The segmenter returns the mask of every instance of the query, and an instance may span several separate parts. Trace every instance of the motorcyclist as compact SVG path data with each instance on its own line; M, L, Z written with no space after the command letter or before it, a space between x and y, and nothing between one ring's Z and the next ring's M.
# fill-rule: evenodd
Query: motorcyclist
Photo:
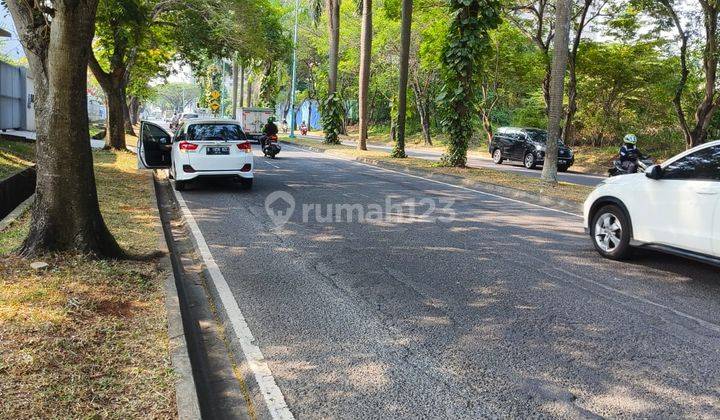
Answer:
M300 126L300 130L302 135L305 135L307 132L307 126L305 122L306 121L302 121L301 125Z
M643 157L636 145L637 143L637 137L633 134L628 134L623 138L624 143L621 147L619 153L619 158L621 166L627 173L633 173L637 172L638 166L638 160Z
M264 134L261 138L261 147L264 148L270 136L277 135L278 133L278 127L274 122L276 118L272 116L268 118L267 122L263 128L263 134Z

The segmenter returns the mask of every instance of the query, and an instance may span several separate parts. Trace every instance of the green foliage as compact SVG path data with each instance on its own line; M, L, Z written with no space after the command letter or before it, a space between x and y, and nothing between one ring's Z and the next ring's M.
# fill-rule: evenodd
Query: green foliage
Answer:
M662 132L663 128L673 126L675 117L670 103L674 93L674 70L676 66L675 59L664 58L658 47L658 41L629 43L599 43L587 41L582 48L578 59L579 87L581 94L578 100L577 124L580 129L578 134L593 145L603 145L621 138L625 132L647 133Z
M321 122L325 136L324 143L329 144L340 144L339 135L342 131L343 119L343 110L342 103L337 94L327 97L321 104Z
M438 99L441 103L443 115L443 124L449 136L448 149L442 160L443 165L464 167L467 159L467 149L469 141L473 134L477 96L475 90L479 80L479 72L482 67L482 61L489 53L489 30L496 28L500 23L500 3L495 0L449 0L449 10L453 20L447 35L442 57L444 86Z
M263 106L275 108L279 88L278 83L278 73L272 64L268 64L260 86L260 99Z

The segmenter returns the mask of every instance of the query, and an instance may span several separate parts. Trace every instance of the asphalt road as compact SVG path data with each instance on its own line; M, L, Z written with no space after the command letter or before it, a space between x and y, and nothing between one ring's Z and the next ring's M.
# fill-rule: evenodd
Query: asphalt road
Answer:
M600 259L583 233L579 217L301 150L287 146L276 161L257 157L255 186L248 192L216 182L201 182L182 193L259 346L292 413L298 418L350 418L607 417L720 418L720 277L713 267L659 254L645 252L626 264ZM302 209L321 205L320 216L327 216L326 205L359 203L365 210L385 206L388 198L394 203L412 199L421 206L413 217L407 207L386 218L370 217L364 222L322 222L309 211L304 222ZM287 224L278 229L264 208L266 196L276 191L291 193L296 208ZM450 213L436 211L424 216L419 213L440 200L453 199L454 220L435 220Z
M471 167L489 168L497 170L510 171L525 176L536 178L540 178L543 167L538 167L534 169L527 169L518 161L505 161L500 165L494 164L490 157L484 158L473 155L469 155L467 165ZM603 176L574 172L571 167L567 172L557 174L560 181L590 186L594 186L600 183L605 177ZM407 156L436 161L439 161L443 153L439 151L421 150L406 148ZM386 146L372 145L368 145L368 149L383 150L389 151L393 148ZM310 136L298 136L307 139L320 141L320 137ZM348 145L355 146L356 142L344 140L342 143Z

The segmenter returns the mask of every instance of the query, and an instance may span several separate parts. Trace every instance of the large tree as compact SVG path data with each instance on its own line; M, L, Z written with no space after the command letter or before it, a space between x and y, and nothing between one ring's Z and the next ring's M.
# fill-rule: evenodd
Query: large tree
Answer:
M37 171L36 197L29 232L19 253L27 256L59 251L73 251L100 257L121 257L123 252L107 228L100 213L95 183L88 127L87 102L87 61L91 53L91 43L94 32L97 0L64 0L37 2L22 0L6 0L35 81L35 109L37 124L37 138L36 149Z
M545 157L542 174L543 181L550 183L557 183L558 141L561 137L562 131L561 122L563 115L564 81L566 73L569 41L571 0L557 0L556 11L556 31L554 45L550 88L547 139Z
M397 128L397 136L395 145L391 156L398 158L402 158L406 157L405 148L405 132L407 104L407 92L409 61L413 0L402 0L401 23L400 56L398 99Z
M360 43L359 89L358 94L359 130L357 148L360 150L368 150L366 145L368 134L368 95L370 79L370 70L373 32L372 29L372 0L361 0L362 4L362 24Z
M125 133L133 134L127 101L127 87L130 82L131 70L140 51L145 46L151 26L151 13L155 13L149 4L136 0L100 0L96 28L97 43L96 50L89 56L89 67L105 93L108 109L108 122L106 142L107 147L120 150L125 150Z
M340 34L340 0L324 0L324 5L322 0L312 0L311 5L311 12L315 22L319 21L324 8L327 13L328 33L328 85L327 96L323 102L322 119L322 123L325 134L325 142L331 144L335 144L339 143L339 135L343 128L343 115L342 102L339 97L337 89L338 81L338 66Z
M478 84L479 74L482 67L482 62L489 52L489 30L496 28L500 22L499 2L495 0L449 0L449 11L453 19L447 33L442 56L444 84L440 99L443 103L443 121L449 136L448 148L442 159L442 164L449 166L464 167L467 161L467 147L474 130L477 96L475 89Z

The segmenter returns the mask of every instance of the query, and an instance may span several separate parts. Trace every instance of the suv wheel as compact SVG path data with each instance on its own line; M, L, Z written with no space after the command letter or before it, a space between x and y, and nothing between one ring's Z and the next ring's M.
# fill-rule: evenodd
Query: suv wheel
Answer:
M186 188L186 183L185 181L181 181L176 179L174 183L175 190L178 191L184 191Z
M535 156L531 153L527 153L529 154L526 154L523 161L524 165L527 169L531 169L535 168L536 164L535 163Z
M607 205L598 210L592 219L590 226L590 232L594 247L602 256L610 259L617 260L625 259L630 256L631 251L630 244L630 233L631 227L628 218L622 209L615 205Z
M558 166L557 168L558 172L567 172L568 168L567 166Z
M503 160L504 160L500 149L496 149L493 151L492 158L492 159L495 164L502 164Z

